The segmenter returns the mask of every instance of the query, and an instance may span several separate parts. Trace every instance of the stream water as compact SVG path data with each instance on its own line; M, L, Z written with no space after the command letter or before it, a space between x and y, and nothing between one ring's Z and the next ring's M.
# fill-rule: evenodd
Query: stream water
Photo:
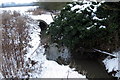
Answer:
M108 75L107 71L106 71L104 66L102 65L97 61L93 60L81 59L82 60L78 59L80 60L76 59L74 60L73 60L70 66L73 67L75 67L78 72L87 76L87 78L112 78L112 76Z
M68 63L71 68L75 68L79 73L87 76L87 78L113 78L110 74L109 76L104 65L102 62L102 60L100 60L98 61L95 57L95 59L87 57L86 56L76 55L75 57L70 59L70 61L68 61ZM70 55L68 51L67 52L67 48L66 51L64 47L63 50L60 48L56 47L56 46L55 44L51 44L48 49L47 48L46 55L47 59L51 60L55 60L56 62L56 59L59 64L65 64L67 63L64 59L68 58L69 60L68 55ZM62 57L63 59L60 58L59 60L59 57ZM61 56L62 55L64 56Z

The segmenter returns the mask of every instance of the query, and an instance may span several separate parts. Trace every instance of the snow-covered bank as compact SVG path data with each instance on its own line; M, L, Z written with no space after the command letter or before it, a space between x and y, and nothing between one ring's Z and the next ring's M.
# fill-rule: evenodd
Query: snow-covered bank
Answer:
M73 68L72 70L69 66L60 65L56 62L55 61L51 61L47 60L45 54L44 56L44 52L45 50L43 46L40 46L34 54L34 55L31 56L31 60L33 60L39 62L35 65L34 66L34 71L30 72L29 75L30 73L30 78L37 78L35 77L40 78L85 78L87 77L80 74L76 71L75 72Z
M24 67L26 67L26 73L27 71L30 79L31 78L86 78L86 76L79 74L76 70L75 72L73 68L72 70L69 66L60 65L56 62L54 61L50 61L46 59L46 55L44 55L45 51L45 49L43 45L41 45L41 41L39 40L41 40L39 34L40 36L40 31L41 31L36 20L31 20L29 21L28 21L27 25L29 25L29 32L31 39L31 41L29 43L31 47L26 47L28 48L28 52L26 54L24 58L25 58L26 64ZM4 8L0 9L0 10L4 10L9 11L7 10L15 11L13 10L21 11L19 12L27 15L31 17L31 16L26 13L25 11L29 9L28 8L22 7L18 7L14 8L13 7L9 8ZM53 21L52 18L53 17L49 14L50 15L44 14L42 15L38 15L40 19L44 20L49 24ZM22 73L19 74L21 78L24 78L29 77L27 76L22 77ZM36 63L33 66L32 62ZM32 8L34 8L33 6Z
M3 76L0 71L0 80L4 77Z
M116 52L113 54L117 56L117 58L111 58L109 55L104 61L103 59L104 66L105 64L106 70L109 72L107 73L112 73L112 77L113 76L120 78L120 51Z
M45 14L37 15L30 15L32 19L33 18L35 20L42 20L46 22L47 24L51 24L49 23L53 22L53 19L51 14L49 13ZM55 16L54 14L53 16Z
M33 68L33 71L29 72L30 78L85 78L87 77L80 74L76 71L75 72L73 68L72 70L69 66L60 65L56 62L55 61L51 61L46 59L46 55L44 55L45 51L45 49L42 44L41 46L40 43L41 45L40 40L39 33L40 35L40 30L38 26L36 26L36 23L32 23L34 24L30 24L30 29L31 27L30 32L33 34L30 34L32 41L30 43L32 47L33 45L33 47L29 49L28 53L26 55L26 59L27 61L29 57L30 59L35 61L36 62L38 63L33 66L30 67ZM48 15L46 16L44 15L45 18L49 16ZM49 22L50 22L51 19L48 18ZM32 22L34 22L33 20Z

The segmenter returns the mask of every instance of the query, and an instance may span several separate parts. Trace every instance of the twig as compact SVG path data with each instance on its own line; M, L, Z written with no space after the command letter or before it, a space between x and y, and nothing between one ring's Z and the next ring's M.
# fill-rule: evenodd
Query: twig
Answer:
M41 45L41 43L39 43L38 47L35 49L33 53L32 52L30 56L32 56L37 50Z
M67 80L69 76L69 69L68 71Z

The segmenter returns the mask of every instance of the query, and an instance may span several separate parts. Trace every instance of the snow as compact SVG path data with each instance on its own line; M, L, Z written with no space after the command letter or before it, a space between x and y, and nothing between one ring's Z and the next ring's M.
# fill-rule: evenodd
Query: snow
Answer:
M59 58L63 60L64 62L65 60L65 63L69 62L71 58L71 55L68 48L64 46L60 46L56 43L52 43L54 44L50 44L49 47L48 49L47 47L45 54L46 54L46 58L49 60L59 61L58 60ZM59 47L58 48L58 46L59 46Z
M38 31L33 29L33 34L31 35L32 39L32 42L29 44L31 44L36 48L31 49L26 56L28 56L25 58L29 58L29 56L32 60L37 61L39 62L35 65L34 64L34 68L35 70L29 73L31 78L37 78L35 77L40 78L86 78L86 76L84 76L75 71L68 66L62 65L60 65L54 61L51 61L46 59L46 55L44 55L45 49L42 44L40 47L39 45L40 43L39 41L40 39L37 33L40 31ZM120 62L118 57L116 58L111 58L107 57L103 62L104 63L106 68L108 71L108 72L120 70L118 67ZM44 14L40 15L31 15L29 16L35 20L41 20L39 19L43 20L49 24L52 22L53 22L53 20L50 14ZM91 5L89 4L85 6L81 6L77 5L72 8L70 9L72 10L76 10L74 9L81 8L79 9L83 10L87 7ZM115 76L120 77L120 72L117 72ZM99 19L98 17L94 16L93 19L102 20L104 19ZM37 48L38 48L34 53L33 55L32 52ZM101 26L100 28L105 28L105 26ZM96 11L96 8L94 8L93 11ZM71 4L70 6L72 6ZM39 46L39 49L38 47Z
M102 25L98 28L106 28L106 26L102 26Z
M81 13L82 10L84 10L89 7L90 8L90 11L91 9L94 13L96 11L98 6L100 6L100 2L98 5L92 5L95 7L93 8L90 7L92 4L92 2L84 0L84 2L83 0L84 5L75 5L73 8L72 5L68 4L72 7L71 10L72 11L76 10L74 9L80 9L75 13ZM88 8L87 11L89 11ZM81 2L81 1L80 0L80 2Z
M41 40L39 36L40 35L40 31L41 31L39 27L37 26L38 24L36 20L43 20L48 24L49 24L54 21L53 20L51 14L44 14L40 15L29 15L32 19L35 19L32 21L28 22L27 26L28 24L30 27L30 32L29 32L32 39L29 43L32 47L33 46L32 48L28 48L28 52L25 56L26 61L28 61L28 58L31 58L31 60L37 61L37 64L33 65L35 66L30 66L33 71L29 72L30 78L86 78L86 76L80 74L76 71L73 70L75 69L71 69L67 64L67 66L63 65L59 65L57 62L48 60L46 59L46 55L44 55L45 51L45 48L41 44L40 40ZM117 52L115 55L118 57L116 58L112 58L112 59L108 57L102 62L105 64L105 66L109 73L110 72L114 70L116 70L114 71L120 70L119 66L120 60L120 52ZM31 6L29 7L16 7L4 8L0 8L0 10L8 10L6 11L10 10L13 11L15 10L28 15L28 13L25 12L29 9L33 9L37 7L35 6ZM76 10L74 9L81 8L79 9L83 10L87 7L91 5L91 3L83 6L81 6L77 5L72 8L70 9L72 10ZM118 77L120 77L120 71L118 72L117 72L115 76ZM100 19L95 16L94 17L93 19L102 20L104 19ZM0 72L0 78L3 78L2 74ZM95 9L94 7L93 12L96 11L96 7ZM101 26L101 28L105 28L105 26ZM81 11L76 12L78 13ZM90 28L89 26L88 29ZM71 4L70 6L72 6Z
M20 3L26 3L35 2L37 0L28 0L30 1L24 0L0 0L0 2L5 3L11 2Z
M4 77L3 76L0 71L0 80Z
M87 27L88 31L91 27Z
M43 69L42 76L42 78L47 78L45 77L50 78L54 78L52 77L57 78L84 78L86 77L79 74L77 73L79 72L76 72L69 68L69 66L66 66L62 65L62 66L57 63L54 61L44 61L46 62L42 65L46 66L50 66L48 67L43 67L46 69Z
M40 31L41 31L38 25L38 21L37 23L36 19L41 19L45 21L49 24L52 22L53 22L52 16L49 14L45 14L34 16L29 15L31 14L26 13L26 10L31 9L37 8L32 6L30 7L16 7L4 8L0 8L0 10L4 10L9 11L9 10L13 11L16 10L14 11L19 11L20 13L25 14L33 18L35 20L32 20L32 19L28 21L26 25L29 25L29 35L30 33L31 41L28 43L33 47L29 48L31 47L27 47L28 51L26 55L25 54L25 59L26 63L29 63L30 65L29 60L28 58L30 58L30 59L35 61L36 62L38 63L33 66L31 64L30 66L30 73L29 71L30 78L85 78L87 77L80 74L76 71L73 70L75 69L71 69L67 64L67 66L63 65L59 65L58 63L54 61L50 61L46 59L46 55L44 55L45 51L45 48L41 44L40 39L41 41L39 34L40 36ZM0 78L2 78L2 76L0 73Z
M22 7L10 7L4 8L0 8L1 11L5 10L6 11L13 11L11 12L16 11L17 11L21 13L22 14L29 14L25 12L28 10L29 10L37 8L39 6L25 6L27 7L23 6L24 7L20 6Z
M103 61L104 63L105 65L106 63L106 69L109 71L107 72L112 72L114 69L114 71L118 70L118 59L117 58L109 59L108 58Z
M32 40L30 41L32 42L28 43L34 47L28 49L28 53L25 56L26 61L28 61L28 57L29 58L32 60L37 61L37 62L38 63L33 66L31 66L31 69L33 69L33 71L29 72L30 78L85 78L87 77L80 74L76 71L73 70L75 69L72 69L67 65L68 66L60 65L56 62L54 61L50 61L46 59L46 55L44 55L45 51L44 45L41 45L40 39L39 34L40 36L40 31L41 31L39 27L38 28L37 24L36 20L38 19L41 19L45 21L49 24L52 22L53 22L52 16L49 14L41 14L43 15L34 16L28 15L34 19L35 20L31 22L33 23L28 23L28 24L30 27L30 35Z
M42 20L46 22L47 24L51 24L49 23L53 22L53 18L52 18L51 14L43 14L39 15L30 15L32 19L33 18L35 20ZM54 14L53 16L55 16Z
M34 65L34 67L32 67L35 70L31 72L29 72L30 78L36 78L37 77L37 78L86 78L87 77L80 74L77 71L74 71L74 69L72 69L69 66L60 65L57 62L54 61L50 61L46 59L46 55L43 54L45 53L45 48L43 47L43 45L41 45L41 46L39 45L40 44L40 41L39 40L40 40L39 36L37 36L39 34L39 31L38 30L36 30L37 26L36 26L36 23L34 27L36 27L36 28L33 28L31 27L32 29L31 30L33 30L33 33L29 35L31 35L32 41L31 43L32 46L34 46L35 48L29 49L30 51L28 52L28 54L26 54L26 57L27 59L26 60L28 60L29 57L32 60L39 62L36 65ZM33 51L35 50L35 48L37 48L37 50L32 54ZM36 45L37 43L38 45ZM37 46L37 47L35 47L35 46ZM30 50L33 50L33 51ZM32 32L30 31L30 32ZM39 46L39 47L38 46ZM37 47L38 47L38 48Z
M101 19L96 16L95 17L94 15L93 20L99 20L100 21L105 20L105 18Z
M120 78L120 66L119 68L120 64L120 51L117 52L113 52L115 53L113 54L117 56L117 58L110 58L110 56L108 56L104 61L103 59L104 66L105 64L106 70L109 72L107 73L114 71L118 72L115 74L115 78L116 77ZM113 74L113 76L114 76L114 75Z
M110 56L117 57L115 54L111 54L111 53L99 50L97 49L93 49L96 51L100 52L104 54L106 54Z
M80 74L76 71L75 72L73 68L72 70L69 66L59 65L57 62L53 61L47 60L45 55L44 54L45 49L44 48L43 46L40 46L38 50L36 51L34 55L31 56L31 59L39 62L34 66L36 69L36 70L35 70L31 73L29 73L31 78L37 78L35 77L40 78L86 78L86 77ZM41 72L39 71L38 70L41 70ZM39 72L40 74L37 73Z
M28 48L28 52L29 54L25 55L28 57L26 58L30 57L30 55L34 53L35 49L36 50L40 43L40 39L39 34L40 36L40 31L41 31L38 25L38 22L33 20L29 22L26 24L30 26L29 32L31 39L32 40L28 43L32 46L32 48Z
M78 5L75 6L71 8L72 11L76 9L82 8L82 6Z

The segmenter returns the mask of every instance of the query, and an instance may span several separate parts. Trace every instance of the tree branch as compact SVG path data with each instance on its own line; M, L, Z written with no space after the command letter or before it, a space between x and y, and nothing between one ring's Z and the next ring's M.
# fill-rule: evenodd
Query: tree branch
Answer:
M93 49L96 51L101 53L106 54L113 57L117 57L117 56L108 52L96 49Z

